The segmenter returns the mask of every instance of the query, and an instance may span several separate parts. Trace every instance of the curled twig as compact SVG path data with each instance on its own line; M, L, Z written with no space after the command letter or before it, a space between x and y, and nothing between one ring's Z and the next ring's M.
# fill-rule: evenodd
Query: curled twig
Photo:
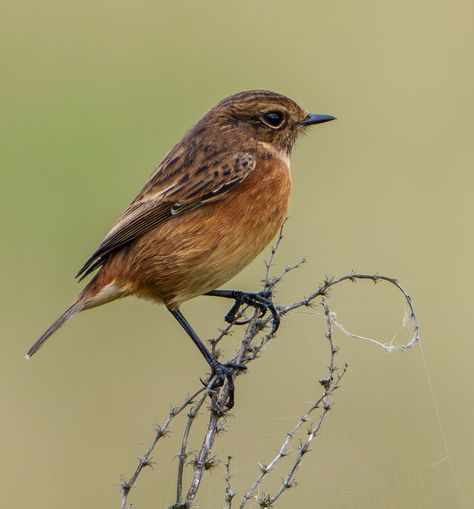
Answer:
M375 284L381 281L388 282L397 288L402 294L409 309L410 314L409 317L413 324L413 335L411 340L407 343L398 347L391 345L387 345L387 349L392 349L397 348L403 350L411 348L414 344L418 342L420 338L419 333L419 325L417 316L413 306L411 297L395 278L377 274L365 274L352 272L338 278L326 278L325 280L316 291L312 293L307 297L288 306L280 310L280 314L284 315L298 308L305 307L311 307L313 301L319 297L327 297L330 289L340 283L347 281L354 282L357 280L370 280Z

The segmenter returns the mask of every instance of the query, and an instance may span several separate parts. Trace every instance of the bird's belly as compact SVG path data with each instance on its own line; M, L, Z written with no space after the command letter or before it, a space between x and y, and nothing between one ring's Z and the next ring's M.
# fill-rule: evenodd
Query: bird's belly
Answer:
M286 167L276 175L269 174L262 180L246 179L245 184L221 201L206 205L188 213L178 216L149 232L132 244L124 256L137 261L129 280L137 283L133 293L165 302L168 307L172 308L191 298L220 287L243 269L266 247L279 230L286 216L290 197L291 183L289 171Z

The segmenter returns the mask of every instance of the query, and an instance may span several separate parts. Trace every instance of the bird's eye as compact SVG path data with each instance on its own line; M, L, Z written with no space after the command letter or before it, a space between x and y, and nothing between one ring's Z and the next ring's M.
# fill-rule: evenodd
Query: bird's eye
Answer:
M283 123L284 119L284 115L282 112L278 111L270 111L263 114L263 119L266 124L273 128L277 128L281 126Z

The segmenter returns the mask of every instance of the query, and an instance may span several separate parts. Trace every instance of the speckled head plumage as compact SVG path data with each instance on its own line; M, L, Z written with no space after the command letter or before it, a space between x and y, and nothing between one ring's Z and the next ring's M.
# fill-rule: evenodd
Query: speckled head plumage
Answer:
M251 90L238 93L225 98L208 111L188 133L186 138L195 140L201 136L208 136L210 132L215 137L232 139L234 144L251 144L257 142L262 142L273 145L275 149L284 151L289 154L302 131L309 125L330 120L334 118L326 115L318 115L319 121L308 122L310 115L293 100L281 94L266 90Z

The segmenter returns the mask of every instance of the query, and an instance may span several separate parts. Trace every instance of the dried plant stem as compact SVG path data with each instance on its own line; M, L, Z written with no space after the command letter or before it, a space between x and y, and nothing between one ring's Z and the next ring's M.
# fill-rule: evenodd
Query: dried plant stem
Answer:
M239 508L243 509L246 505L248 501L254 498L256 493L266 476L272 472L281 459L289 455L289 446L295 436L305 423L309 422L314 411L322 406L321 414L315 425L308 430L308 437L305 443L298 446L298 453L293 463L275 495L265 495L260 498L259 505L263 508L269 507L288 489L294 486L294 482L293 477L301 462L304 455L309 451L309 447L319 431L325 418L331 407L329 400L330 395L339 387L339 383L346 372L347 365L343 371L335 377L334 375L337 369L335 365L335 356L338 349L334 346L332 329L333 327L332 319L329 308L324 300L322 304L326 318L327 328L326 337L329 344L329 359L327 376L319 380L324 389L323 395L313 403L303 416L302 415L291 431L288 432L276 456L267 465L259 464L259 474L248 491L246 492L241 501Z
M336 314L330 310L327 301L330 290L337 285L346 281L369 280L375 283L383 281L395 286L402 294L409 310L409 316L413 324L413 336L409 343L395 347L391 345L386 349L408 349L419 340L419 327L417 317L409 295L396 279L378 274L365 274L353 272L338 278L328 278L309 296L279 308L279 314L283 316L303 307L313 307L320 298L326 323L326 337L329 349L328 370L324 378L319 380L323 390L322 394L316 399L286 435L275 457L267 465L259 464L259 474L241 498L239 508L243 509L250 500L257 500L261 508L271 508L288 489L296 485L295 476L305 454L310 451L310 446L316 438L331 407L331 396L338 387L347 367L339 372L334 361L337 351L333 338L333 325L348 333L336 320ZM220 461L211 455L218 433L223 430L228 410L225 406L229 393L228 384L211 390L201 386L177 408L172 408L163 426L157 426L152 442L143 455L130 479L121 483L122 493L121 509L129 509L128 502L129 493L135 485L144 467L152 465L151 455L159 440L166 435L173 419L187 408L186 420L179 445L176 492L176 501L170 509L190 509L194 504L205 473L218 465ZM264 348L275 336L269 331L271 317L259 318L255 312L247 327L232 361L248 365L262 354ZM264 279L261 284L265 290L273 290L288 273L300 267L304 261L289 266L273 278L271 273L276 253L284 237L281 230L266 265ZM260 494L264 481L284 458L292 454L293 458L279 487L274 494ZM201 417L200 412L209 396L210 400L207 424L199 447L192 460L188 460L193 426ZM231 457L228 455L226 464L224 509L231 509L236 496L231 487ZM219 354L218 345L224 337L232 333L235 324L228 324L217 336L209 341L213 353ZM306 438L294 450L290 450L291 445L302 431L305 423L309 425ZM194 469L186 492L184 486L185 470L189 464ZM238 315L239 320L249 307L244 307Z
M205 387L201 387L190 396L188 396L180 406L171 408L168 415L168 418L162 426L158 425L155 426L155 434L151 443L143 455L139 459L139 461L135 471L131 477L127 480L123 480L120 484L122 492L121 509L127 509L127 503L129 494L136 482L144 467L153 465L151 455L157 444L160 439L166 436L171 421L186 408L191 405L197 396L202 393L207 391Z
M320 380L320 384L326 389L321 397L311 408L307 414L307 417L314 410L322 406L321 414L315 425L309 428L307 433L308 437L304 443L299 445L296 457L280 487L274 495L269 497L266 507L271 507L286 490L296 485L294 479L294 475L299 467L304 455L310 450L310 446L313 441L318 435L326 416L331 408L330 395L339 388L339 383L345 374L348 366L346 364L342 372L334 376L337 369L335 365L335 356L337 352L337 348L334 344L333 337L333 319L328 306L324 300L322 304L326 318L327 329L326 336L329 344L330 356L327 377Z
M410 342L399 348L404 350L409 348L419 341L419 323L413 306L411 297L407 292L400 284L397 279L379 274L365 274L353 272L338 278L328 278L322 283L318 289L307 297L288 306L280 310L280 314L284 315L300 307L309 307L316 298L321 297L326 297L330 289L340 283L347 281L354 282L357 280L370 280L375 284L381 281L387 282L395 286L402 294L408 306L410 313L410 319L414 322L413 332L413 336Z
M231 482L231 464L232 456L228 456L225 466L226 470L225 481L225 498L224 500L225 504L223 509L232 509L232 503L234 496L235 498L235 493L232 489Z
M277 237L274 243L270 249L270 255L268 260L264 262L266 268L264 282L265 284L271 281L271 270L273 266L275 257L276 254L284 237L284 229L288 218L285 219L280 229Z
M181 449L178 458L177 488L177 493L176 498L178 505L182 503L182 493L184 469L186 460L188 456L187 450L189 437L193 422L205 401L208 395L205 391L196 404L191 408L187 414L187 421L181 442Z
M193 504L198 490L200 486L204 470L209 470L217 464L213 461L209 461L209 455L215 440L219 428L218 424L220 419L227 411L225 407L225 403L228 399L228 389L226 385L221 391L219 395L215 393L211 395L211 403L208 427L203 440L202 445L193 464L194 468L194 474L186 498L186 503L189 507Z

